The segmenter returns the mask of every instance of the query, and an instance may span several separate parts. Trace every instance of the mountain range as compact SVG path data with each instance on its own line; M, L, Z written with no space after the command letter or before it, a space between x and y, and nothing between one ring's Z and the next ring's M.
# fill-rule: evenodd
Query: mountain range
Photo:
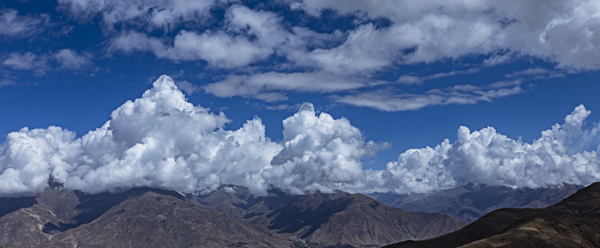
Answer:
M393 207L400 208L411 211L438 212L443 212L455 216L465 222L470 223L476 220L482 216L494 210L502 208L541 208L549 206L558 202L564 199L583 187L578 185L566 184L534 189L530 188L513 188L502 186L492 186L468 184L459 187L430 194L418 194L402 195L389 192L385 193L377 193L367 194L371 197Z
M486 247L600 247L600 183L596 182L580 190L558 203L548 207L539 209L521 209L509 208L492 211L462 229L436 238L419 241L406 241L401 243L385 246L390 248L451 247L477 248Z
M449 214L414 212L390 207L362 194L351 194L340 191L329 194L314 192L298 196L289 195L277 190L272 190L269 196L254 196L244 187L224 186L208 195L183 195L174 191L142 188L119 193L86 194L57 187L50 187L34 197L0 199L0 244L10 247L207 247L377 247L405 240L430 238L457 230L466 224Z
M282 234L289 234L302 240L312 247L379 247L386 244L394 243L394 240L402 240L423 239L435 237L463 227L465 223L448 214L437 213L414 212L391 207L362 194L351 194L339 191L329 194L318 192L308 192L304 195L296 196L290 196L276 190L268 197L252 197L246 188L233 186L225 186L210 194L192 198L205 205L228 213L247 223L272 230Z
M0 244L9 247L264 247L379 247L405 241L424 240L454 245L471 243L478 240L490 238L497 243L512 232L501 232L524 217L536 215L534 209L517 209L505 210L515 215L506 214L503 210L491 211L503 207L543 207L563 199L580 187L573 185L540 189L520 189L475 185L469 185L428 195L401 195L389 193L355 194L338 191L332 193L308 192L302 195L290 195L278 189L271 189L266 196L254 196L247 188L233 185L223 185L217 190L205 195L193 194L184 195L170 190L140 188L118 193L87 194L63 188L50 180L51 187L34 197L0 198ZM410 247L427 247L434 243L405 242L396 245ZM458 240L442 240L452 232L460 234ZM493 212L467 226L468 222L489 211ZM541 219L534 223L549 223L555 219ZM454 214L467 221L462 221L452 214Z

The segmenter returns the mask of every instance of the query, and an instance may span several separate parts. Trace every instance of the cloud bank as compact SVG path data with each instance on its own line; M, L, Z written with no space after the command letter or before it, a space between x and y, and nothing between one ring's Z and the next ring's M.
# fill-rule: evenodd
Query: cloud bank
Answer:
M540 137L531 144L511 139L504 135L497 133L493 126L471 132L468 128L463 126L458 129L456 142L451 144L447 139L433 148L411 149L401 154L398 161L388 163L386 171L369 171L369 180L373 188L391 189L397 193L416 192L426 193L430 191L453 187L470 182L480 184L534 188L565 183L586 185L600 179L600 160L597 158L600 126L595 125L589 130L582 130L584 121L590 113L584 106L580 105L570 114L566 116L564 125L555 124L551 129L543 131Z
M455 187L468 182L516 187L542 187L566 182L585 185L600 179L600 162L597 156L600 140L600 128L596 124L590 129L583 129L584 121L591 112L581 105L565 118L564 125L557 124L542 133L540 138L530 144L504 136L491 127L472 132L466 127L459 128L454 144L447 139L437 146L407 150L399 156L398 161L390 162L385 170L364 170L361 160L374 154L387 145L364 140L364 135L345 118L335 119L327 113L316 114L312 104L306 103L294 115L283 120L285 138L280 142L274 142L265 136L265 127L258 117L248 121L238 130L225 130L224 125L230 121L223 113L215 114L205 108L189 103L171 78L162 75L141 98L127 102L112 112L111 119L99 128L77 138L75 133L58 127L30 130L26 128L8 134L4 143L0 144L0 196L18 196L34 194L43 190L51 176L68 188L90 193L125 190L134 187L158 187L189 193L207 193L224 184L234 184L248 187L256 194L265 194L268 188L274 186L296 194L309 190L321 190L327 192L337 189L355 192L394 191L398 193L423 193Z

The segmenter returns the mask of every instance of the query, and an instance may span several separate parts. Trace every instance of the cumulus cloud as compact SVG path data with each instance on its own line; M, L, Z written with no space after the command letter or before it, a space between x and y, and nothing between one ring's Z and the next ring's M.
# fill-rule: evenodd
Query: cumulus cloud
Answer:
M490 102L494 99L508 96L525 92L520 86L521 81L517 80L508 82L499 82L483 86L484 87L469 85L457 85L443 89L432 89L423 94L395 94L389 91L385 91L365 92L352 95L336 96L331 97L337 102L361 107L368 107L378 109L384 111L396 111L417 110L428 106L437 105L462 104L473 104L483 101Z
M270 170L265 172L268 181L278 187L290 190L292 193L301 194L306 190L319 190L330 193L333 189L345 188L349 185L353 185L361 181L364 175L361 159L375 154L376 150L386 144L376 144L371 141L365 142L362 134L358 128L352 126L347 119L333 119L328 113L322 113L317 116L312 104L304 103L297 113L283 121L284 129L283 133L284 137L282 151L275 156L271 162L275 166Z
M0 196L32 195L43 190L50 176L68 188L91 193L124 190L135 187L158 187L189 193L205 193L216 189L223 184L234 184L248 187L254 194L265 194L268 188L274 186L295 194L300 194L308 190L332 191L338 189L355 192L394 191L398 193L425 193L455 187L469 182L474 183L515 187L539 187L564 183L585 185L600 180L600 162L597 156L600 148L600 126L584 129L585 120L591 113L582 104L566 117L564 123L542 132L541 137L530 144L499 134L492 126L473 132L466 127L459 128L454 144L447 139L433 148L410 149L401 154L397 161L389 162L385 170L363 170L361 159L374 155L388 144L366 141L361 131L344 118L336 119L326 113L317 114L312 104L304 103L295 114L283 120L283 140L279 143L271 141L265 134L266 128L258 117L248 121L238 130L227 130L223 127L230 121L223 113L216 114L202 107L190 104L171 78L162 75L140 98L127 102L112 112L111 119L99 128L77 138L74 132L57 127L30 130L26 128L8 134L4 143L0 144ZM463 86L463 91L475 86Z
M162 76L139 99L127 102L113 112L110 120L101 127L76 139L73 132L56 127L30 130L26 128L9 134L0 148L0 180L0 195L16 195L40 192L47 184L47 179L51 175L66 187L92 193L125 189L133 187L155 187L172 189L188 193L207 192L215 189L222 184L235 184L249 187L254 193L263 194L272 184L295 193L313 189L332 190L334 183L351 183L362 174L360 159L373 153L375 144L363 141L362 134L345 119L336 120L324 112L317 117L311 104L305 104L298 113L284 121L285 142L281 144L272 141L265 136L265 128L260 119L256 118L248 121L239 130L224 130L224 125L229 122L223 113L215 114L202 107L191 105L169 76ZM305 174L299 179L292 178L281 180L280 173L287 175L291 173ZM310 178L313 172L323 175ZM312 149L311 153L303 149Z
M584 121L590 113L584 106L580 105L570 114L566 116L564 124L556 124L551 129L543 131L540 137L531 144L509 138L499 133L492 127L472 132L465 126L459 128L456 142L452 144L446 139L434 148L410 149L400 155L398 161L388 163L386 171L369 171L368 184L373 188L379 187L384 190L392 190L398 193L423 193L450 188L470 182L479 184L534 188L565 183L586 185L600 179L600 160L597 158L600 126L596 125L591 129L587 130L582 129Z
M198 192L214 189L222 183L235 183L251 186L261 187L260 179L253 174L269 165L270 160L281 148L264 136L265 129L259 118L250 120L240 129L233 131L223 130L223 125L229 121L223 114L214 114L203 108L189 104L170 78L163 76L155 82L153 88L145 92L142 98L127 102L113 112L110 120L101 127L75 140L75 133L55 127L31 130L25 128L20 131L9 134L2 148L1 176L12 180L3 180L2 194L39 192L45 185L49 174L69 188L78 189L87 192L97 192L145 186L167 188L187 192Z

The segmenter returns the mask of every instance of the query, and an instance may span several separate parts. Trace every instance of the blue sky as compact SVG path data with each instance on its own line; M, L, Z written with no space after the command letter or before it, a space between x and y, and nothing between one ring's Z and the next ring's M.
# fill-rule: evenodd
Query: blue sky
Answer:
M582 104L591 114L579 109L585 117L578 130L592 137L600 116L600 101L597 95L600 63L600 4L596 1L444 1L323 1L301 0L247 1L132 1L100 0L10 1L0 4L0 114L3 118L0 127L5 154L20 142L9 142L7 135L22 128L47 130L53 125L76 133L69 142L81 143L86 134L117 118L113 112L129 100L140 99L161 75L168 75L184 94L188 103L210 109L217 116L222 111L230 121L222 126L213 126L214 130L238 130L255 117L260 118L269 140L280 145L276 158L285 156L290 138L284 137L283 119L299 116L302 103L312 102L316 117L323 112L337 121L349 120L345 125L360 143L340 172L333 169L322 181L303 178L303 183L280 183L291 190L342 188L346 190L368 191L376 188L401 192L426 192L476 180L460 176L458 166L448 173L449 180L431 181L430 185L414 185L401 181L372 183L361 179L369 169L383 173L398 167L413 168L400 159L410 149L434 148L446 139L457 146L457 131L462 125L472 132L490 127L507 139L521 144L532 144L556 124L565 126L565 117ZM585 179L566 172L564 179L541 180L530 178L526 175L511 179L501 175L497 184L511 186L536 186L563 182L589 184L595 177ZM596 151L596 143L558 151L557 156L570 156ZM19 167L17 160L5 155L0 161L0 172ZM35 191L41 184L23 183L24 190L5 190L5 194ZM73 187L98 187L80 175ZM595 154L586 164L588 172L597 170ZM574 134L564 146L570 147L585 134ZM156 185L186 190L142 176ZM65 169L66 174L57 178L66 182L75 169ZM46 173L58 173L53 164L40 169ZM194 186L196 190L210 189L207 183ZM86 163L63 160L76 167ZM414 176L419 183L430 174ZM369 141L374 141L378 148L366 148ZM322 131L316 140L326 136L324 123ZM396 178L413 177L393 172ZM276 153L264 157L267 164ZM91 168L103 168L97 160ZM351 175L333 180L339 173ZM123 154L115 156L124 164ZM439 165L451 168L448 161ZM27 178L29 174L20 174L18 178ZM361 181L360 186L349 182Z

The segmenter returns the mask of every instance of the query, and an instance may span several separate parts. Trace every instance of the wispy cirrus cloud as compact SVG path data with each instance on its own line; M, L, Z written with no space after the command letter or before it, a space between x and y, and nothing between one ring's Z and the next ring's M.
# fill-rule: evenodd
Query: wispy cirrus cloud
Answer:
M268 73L244 75L230 75L221 81L209 84L203 87L205 91L220 97L227 97L238 96L255 98L271 102L286 100L285 92L293 91L298 92L327 93L344 91L369 87L387 83L383 81L373 81L359 78L349 77L343 77L334 74L322 72L308 72L288 73L266 72Z
M24 15L19 15L18 11L13 9L0 9L0 39L3 36L9 38L21 38L28 37L41 32L45 28L43 27L49 23L49 16L44 14L36 16Z
M3 60L2 64L6 67L11 68L15 70L32 71L39 75L43 75L49 70L74 70L74 71L86 69L92 66L91 58L91 54L80 54L73 50L69 49L62 49L52 53L48 53L36 54L31 52L19 53L17 52L11 53Z
M433 89L421 94L396 94L389 90L385 91L381 90L380 91L366 92L341 96L338 95L331 97L337 102L360 107L368 107L377 109L383 111L397 111L418 110L430 106L440 106L454 104L473 104L484 101L490 102L497 98L505 97L526 92L520 86L521 82L520 80L509 82L499 82L481 87L470 85L457 85L442 89Z

